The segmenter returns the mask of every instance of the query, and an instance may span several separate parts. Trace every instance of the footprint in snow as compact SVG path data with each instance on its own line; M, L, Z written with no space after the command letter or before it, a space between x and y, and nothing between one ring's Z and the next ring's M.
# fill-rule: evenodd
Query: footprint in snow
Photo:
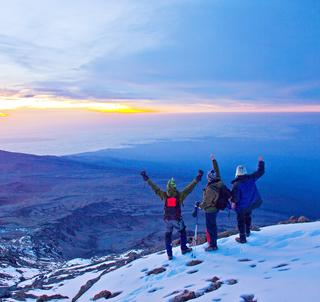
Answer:
M194 284L190 284L188 285L187 285L183 288L189 288L193 286L194 286Z
M289 265L287 263L284 263L277 265L271 268L274 269L285 267Z
M297 231L295 232L294 232L290 234L280 235L277 237L276 238L277 241L281 241L294 238L300 237L304 235L306 233L303 231Z
M251 264L250 266L249 264L249 267L254 268L258 265L255 264Z
M278 272L287 271L291 269L289 268L284 268L282 269L277 270L280 271Z
M312 232L310 234L311 237L320 236L320 230L316 230Z
M237 260L240 262L248 262L253 260L246 258L242 258Z
M148 289L148 293L152 293L157 291L163 289L163 287L156 287L154 288L153 288L149 290Z
M193 274L199 271L197 270L191 270L186 272L189 274Z

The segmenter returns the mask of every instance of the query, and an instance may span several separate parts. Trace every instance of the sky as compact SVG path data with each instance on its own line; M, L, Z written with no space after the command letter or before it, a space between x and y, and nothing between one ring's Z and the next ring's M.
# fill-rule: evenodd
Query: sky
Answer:
M71 0L67 1L59 0L0 0L0 139L25 139L36 136L29 124L39 120L47 122L45 129L67 123L64 119L72 117L74 129L85 122L90 128L93 115L100 114L106 119L119 119L118 114L152 115L156 114L224 112L320 112L320 2L316 0L254 0L164 0L160 1L148 0ZM22 134L28 126L28 135Z

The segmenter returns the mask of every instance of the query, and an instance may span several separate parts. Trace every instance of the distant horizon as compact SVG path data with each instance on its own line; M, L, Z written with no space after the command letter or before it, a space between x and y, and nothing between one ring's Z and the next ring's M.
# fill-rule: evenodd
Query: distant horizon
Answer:
M311 139L317 140L317 130L320 126L318 120L319 112L289 113L226 113L170 114L149 114L127 115L115 114L105 116L99 113L91 112L88 120L82 119L83 115L87 117L89 113L69 111L62 116L56 112L51 112L49 116L43 112L36 117L33 113L23 112L18 116L19 120L24 120L25 127L21 128L19 124L14 123L14 117L8 117L7 121L13 119L11 123L0 121L0 149L11 152L16 152L40 155L65 155L98 151L106 149L116 149L148 143L155 143L165 140L173 141L178 140L200 140L207 137L251 138L276 138L285 139L289 137L294 139L296 135L300 135L298 131L300 126L309 125L307 129L314 129L304 133ZM59 122L54 121L60 116Z

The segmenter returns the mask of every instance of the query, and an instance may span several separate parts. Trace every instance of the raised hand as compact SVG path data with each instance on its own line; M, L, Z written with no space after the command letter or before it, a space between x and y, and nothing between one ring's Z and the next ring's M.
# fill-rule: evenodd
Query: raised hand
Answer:
M146 171L141 171L140 175L143 177L144 181L147 181L149 178L147 175Z
M211 154L210 157L211 161L215 160L215 158L214 154Z
M258 160L259 162L264 161L263 155L262 157L261 154L258 158Z
M198 182L200 182L204 173L201 169L200 171L199 169L198 174L196 178Z

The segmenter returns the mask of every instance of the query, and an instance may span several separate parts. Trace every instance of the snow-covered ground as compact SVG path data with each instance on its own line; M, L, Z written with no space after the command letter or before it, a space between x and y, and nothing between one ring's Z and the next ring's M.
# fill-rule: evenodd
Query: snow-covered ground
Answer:
M254 295L254 300L265 302L320 301L320 289L318 285L320 278L320 221L311 223L280 225L266 227L257 232L253 232L247 244L241 245L234 241L235 236L218 240L219 250L209 253L204 251L206 244L196 247L196 259L203 261L199 264L194 266L186 266L189 261L194 260L190 254L182 256L178 247L174 249L174 261L168 261L166 255L162 253L153 254L136 260L116 270L103 274L99 272L92 271L55 285L47 289L34 289L27 292L39 296L45 294L49 296L57 294L67 295L69 299L52 301L71 301L82 285L93 278L100 277L77 301L82 302L90 302L96 294L106 290L112 293L122 293L109 300L123 302L178 301L175 297L187 290L190 297L194 295L197 301L224 301L228 302L245 301L241 296L246 295ZM163 272L149 275L147 273L156 268L162 268ZM35 301L33 298L25 301ZM106 301L102 297L99 301ZM4 301L15 301L9 299ZM75 261L75 265L80 263Z

